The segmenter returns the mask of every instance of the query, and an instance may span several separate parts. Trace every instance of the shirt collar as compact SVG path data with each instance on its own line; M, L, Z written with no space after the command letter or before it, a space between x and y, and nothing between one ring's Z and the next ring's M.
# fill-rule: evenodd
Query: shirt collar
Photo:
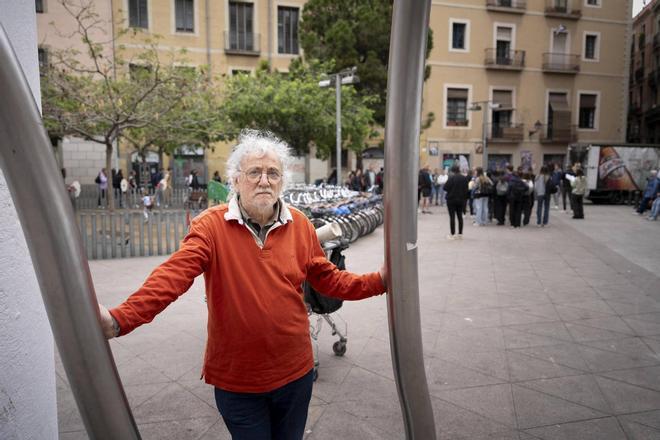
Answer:
M242 225L248 217L247 214L243 215L241 206L238 201L238 196L234 193L228 204L228 209L224 216L226 221L234 220L235 221ZM293 217L286 203L280 198L279 198L277 202L278 207L276 208L279 212L276 220L283 224L293 221Z

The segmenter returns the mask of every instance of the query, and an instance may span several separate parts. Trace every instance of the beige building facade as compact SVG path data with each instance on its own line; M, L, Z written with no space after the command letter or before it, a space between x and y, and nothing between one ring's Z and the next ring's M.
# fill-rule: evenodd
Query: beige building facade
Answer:
M626 131L628 41L630 37L631 0L486 0L436 1L432 2L430 23L434 34L434 47L427 62L432 73L425 83L423 113L434 112L434 124L421 134L421 163L428 163L432 168L449 166L458 158L464 167L483 166L484 137L490 170L508 165L539 168L542 163L563 161L569 144L585 143L623 142Z
M632 28L632 40L629 46L631 60L629 74L629 106L628 141L632 143L660 143L660 101L658 91L660 87L660 0L651 0L634 18Z

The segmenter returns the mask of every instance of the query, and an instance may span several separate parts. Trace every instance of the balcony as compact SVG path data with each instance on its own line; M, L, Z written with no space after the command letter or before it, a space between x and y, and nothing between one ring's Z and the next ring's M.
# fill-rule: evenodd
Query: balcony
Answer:
M658 33L653 36L653 43L652 41L653 50L658 50L660 47L660 33Z
M260 56L260 34L254 33L242 33L231 31L224 32L224 49L226 54L237 55L256 56Z
M580 55L560 53L543 53L543 61L542 68L544 72L551 73L576 74L580 71L579 56Z
M571 143L577 141L577 125L561 126L557 126L547 125L543 127L543 134L541 135L540 142L548 144L555 143Z
M519 50L499 51L494 48L487 48L485 51L485 65L487 69L491 69L510 70L519 71L523 69L525 64L525 51Z
M545 16L548 17L573 20L577 20L581 18L581 10L577 8L569 6L567 0L546 0Z
M495 123L490 125L488 130L489 136L488 141L494 143L498 142L507 143L514 143L521 142L524 138L524 124L520 123L519 124L509 123Z
M526 0L487 0L486 3L487 10L491 11L500 12L519 14L524 14L526 9Z

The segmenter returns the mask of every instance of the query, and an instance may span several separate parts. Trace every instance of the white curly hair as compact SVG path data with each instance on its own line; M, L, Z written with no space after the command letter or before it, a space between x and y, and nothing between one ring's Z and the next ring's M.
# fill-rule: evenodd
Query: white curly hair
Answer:
M243 129L238 138L238 144L234 147L226 165L229 186L232 193L236 193L236 181L242 171L240 167L243 158L249 155L254 155L261 157L269 152L273 152L278 158L282 167L282 189L286 188L290 175L288 168L291 161L291 151L287 143L283 141L270 132L251 129Z

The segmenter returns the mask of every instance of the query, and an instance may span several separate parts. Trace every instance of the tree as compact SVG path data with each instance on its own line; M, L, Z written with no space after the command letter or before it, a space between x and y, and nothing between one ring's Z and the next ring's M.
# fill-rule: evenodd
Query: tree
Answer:
M379 99L371 102L370 107L374 112L374 120L384 126L391 21L392 13L392 0L373 0L365 1L343 0L309 0L304 6L300 28L300 39L307 61L312 59L325 60L334 60L336 71L356 66L360 82L356 87L361 96L378 96ZM427 59L434 43L430 28L427 43ZM428 68L424 78L428 78L429 73Z
M141 40L146 48L132 57L126 57L127 50L115 41L127 31L122 31L115 37L102 42L94 41L91 35L99 35L103 28L103 23L95 12L91 0L78 1L60 0L61 4L75 21L74 29L65 37L80 38L86 50L84 54L72 49L53 51L53 63L42 79L43 118L46 128L52 133L78 136L87 140L103 144L106 152L106 171L111 168L113 146L126 130L137 130L158 125L158 121L163 119L183 106L187 96L194 92L195 83L190 81L183 69L177 67L182 61L182 53L168 53L163 60L157 48L157 37L146 37ZM108 204L110 209L114 208L114 191L108 191ZM113 51L112 46L119 46Z
M243 128L265 129L272 132L287 142L297 155L308 154L311 142L315 145L317 157L327 159L336 146L335 93L333 88L320 88L318 84L319 78L328 66L319 64L305 65L299 59L291 63L288 75L269 71L267 63L262 63L254 76L246 75L237 75L226 79L223 103L220 112L224 114L228 121L231 130L235 135ZM345 146L358 153L364 149L366 138L372 135L370 127L373 123L373 113L368 106L373 98L359 96L352 87L344 87L342 91L342 141Z

